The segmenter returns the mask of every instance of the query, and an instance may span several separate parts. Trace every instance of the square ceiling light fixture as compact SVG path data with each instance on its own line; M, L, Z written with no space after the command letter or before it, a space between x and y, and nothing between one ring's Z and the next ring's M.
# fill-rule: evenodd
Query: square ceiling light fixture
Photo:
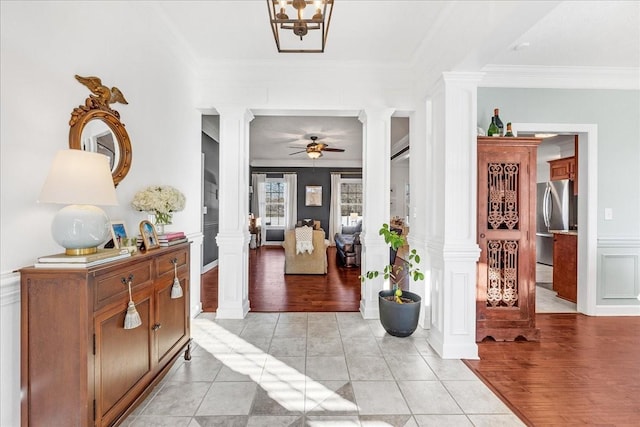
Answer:
M278 51L282 53L320 53L324 52L333 8L334 0L267 0L271 27Z

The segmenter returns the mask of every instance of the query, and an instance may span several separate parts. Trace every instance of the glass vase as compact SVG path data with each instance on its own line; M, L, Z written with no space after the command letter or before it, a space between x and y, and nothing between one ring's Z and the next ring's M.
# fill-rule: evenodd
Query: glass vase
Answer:
M165 228L165 224L163 223L156 223L155 225L156 233L159 235L161 235L165 233L164 226Z

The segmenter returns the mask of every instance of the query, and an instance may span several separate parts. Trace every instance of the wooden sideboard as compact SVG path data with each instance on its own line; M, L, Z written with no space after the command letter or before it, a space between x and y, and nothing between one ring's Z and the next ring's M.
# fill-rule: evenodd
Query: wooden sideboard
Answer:
M189 243L135 254L129 258L86 269L40 268L21 268L21 382L22 394L21 421L23 426L112 426L123 420L163 377L184 350L186 359L190 359ZM123 329L129 298L127 280L132 282L132 297L143 324L133 329ZM174 262L183 292L183 297L172 299L170 295L174 279Z

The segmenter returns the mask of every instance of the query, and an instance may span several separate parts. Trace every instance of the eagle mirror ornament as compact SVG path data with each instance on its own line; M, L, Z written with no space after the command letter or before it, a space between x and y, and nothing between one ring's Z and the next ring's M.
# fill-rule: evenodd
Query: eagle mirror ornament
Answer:
M93 76L85 77L75 75L75 78L92 92L85 100L85 104L77 107L72 111L70 121L69 148L100 153L106 155L109 159L114 185L117 186L127 174L131 165L132 156L130 139L117 111L112 109L109 105L118 102L124 104L128 104L122 92L116 87L109 87L102 84L101 79Z

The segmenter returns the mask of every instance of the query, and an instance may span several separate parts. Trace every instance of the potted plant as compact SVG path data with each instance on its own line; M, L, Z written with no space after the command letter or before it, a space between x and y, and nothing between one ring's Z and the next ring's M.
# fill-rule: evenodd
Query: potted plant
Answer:
M382 275L385 280L392 279L392 289L379 291L379 313L381 324L390 335L404 337L411 335L417 327L420 311L421 297L414 293L402 290L403 284L410 278L415 281L424 279L424 275L418 267L420 257L414 248L402 265L396 265L391 262L384 267L382 271L376 270L371 270L360 276L361 281L374 279ZM379 235L383 236L386 242L395 253L405 242L404 238L385 223L379 230Z

